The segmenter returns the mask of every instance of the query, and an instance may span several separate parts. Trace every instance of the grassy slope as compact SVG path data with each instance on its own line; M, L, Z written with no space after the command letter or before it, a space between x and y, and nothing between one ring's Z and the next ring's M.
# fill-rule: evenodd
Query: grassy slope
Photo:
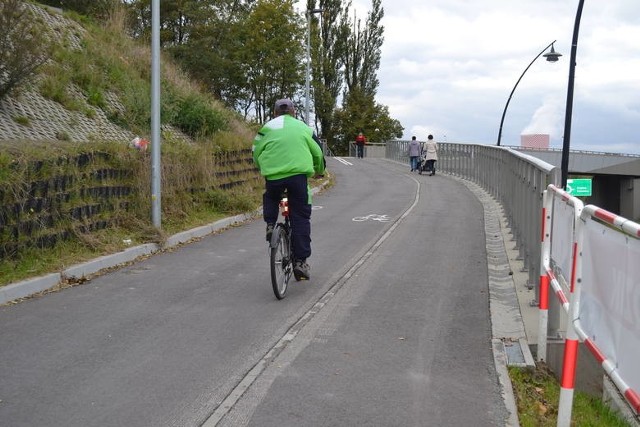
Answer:
M116 10L108 22L98 24L74 13L63 13L47 8L33 7L38 20L57 42L50 62L41 68L39 76L13 94L14 103L26 102L35 95L54 101L54 108L29 108L30 119L20 116L11 119L28 127L30 121L53 122L62 115L69 123L70 128L57 132L66 136L58 142L52 139L17 141L8 139L0 133L0 145L3 151L22 158L32 156L57 156L63 145L80 147L103 142L98 140L68 140L74 133L71 128L79 122L73 117L81 117L83 128L90 127L88 134L101 135L100 115L133 134L150 137L150 80L151 58L149 47L127 37L124 30L124 11ZM186 175L179 179L190 179L194 169L207 171L211 165L197 163L207 154L249 148L255 130L236 114L208 95L167 57L162 56L162 78L163 164L173 177L178 170ZM61 269L67 266L126 248L124 240L133 239L134 244L162 240L164 233L168 234L211 222L224 216L257 207L260 201L258 189L246 188L231 194L215 194L215 209L205 202L196 207L187 200L176 200L190 209L173 202L181 195L164 195L169 186L163 182L163 230L154 230L146 219L131 218L120 227L86 235L78 241L65 242L52 249L27 251L15 260L0 259L0 286ZM13 178L0 173L0 185Z

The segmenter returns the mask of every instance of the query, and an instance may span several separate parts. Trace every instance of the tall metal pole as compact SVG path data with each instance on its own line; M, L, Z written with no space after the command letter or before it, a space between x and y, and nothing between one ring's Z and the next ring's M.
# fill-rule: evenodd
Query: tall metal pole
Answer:
M556 40L554 40L541 51L529 64L525 69L517 81L510 94L508 98L503 111L501 120L499 130L497 141L497 146L501 146L501 138L503 126L504 121L507 109L514 92L522 78L534 62L550 47L552 47ZM552 60L550 55L547 60L551 62L557 61L558 57L562 55L556 53Z
M311 12L307 9L306 14L307 25L306 46L306 64L305 87L305 123L309 124L309 108L310 86L310 16Z
M579 29L584 0L580 0L577 10L574 26L570 59L565 118L565 123L561 164L561 188L566 189L568 172L573 99L576 58ZM561 387L558 405L557 427L569 427L571 424L571 420L573 397L575 385L575 369L563 369L560 383ZM578 336L573 325L573 321L569 319L566 333L563 366L575 367L578 355Z
M151 174L151 189L152 219L153 226L160 230L161 226L161 169L160 165L161 161L160 118L160 0L152 0L152 25L151 54L152 58L151 83L151 150L152 157Z
M570 141L572 118L572 112L574 88L575 72L577 49L579 31L580 23L584 0L580 0L577 11L574 26L570 59L569 72L565 118L563 145L561 161L561 188L565 189L567 183L569 159L570 147Z
M316 8L318 9L307 10L306 13L307 26L306 47L306 64L305 87L305 123L309 124L310 84L310 61L311 63L310 54L310 47L311 19L311 14L318 13L322 13L323 9Z

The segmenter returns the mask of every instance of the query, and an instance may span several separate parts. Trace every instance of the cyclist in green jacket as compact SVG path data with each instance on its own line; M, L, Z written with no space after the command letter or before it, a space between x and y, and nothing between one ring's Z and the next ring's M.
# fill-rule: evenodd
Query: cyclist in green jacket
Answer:
M309 280L310 274L307 259L311 254L311 233L310 220L312 208L311 194L307 178L323 174L325 166L323 153L315 138L312 129L302 121L295 118L295 107L290 99L281 99L275 102L274 118L263 125L253 141L253 158L261 173L265 178L265 192L263 196L263 214L267 227L266 240L270 241L273 228L277 220L279 204L284 189L287 189L292 235L292 241L294 260L294 275L297 280Z

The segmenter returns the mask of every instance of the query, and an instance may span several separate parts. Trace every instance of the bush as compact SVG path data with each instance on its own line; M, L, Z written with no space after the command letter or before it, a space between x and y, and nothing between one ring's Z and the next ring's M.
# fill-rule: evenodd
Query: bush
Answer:
M15 88L26 81L34 75L37 69L49 59L49 49L51 44L42 28L42 22L36 18L29 8L20 0L0 0L0 28L4 29L0 33L0 99L5 97Z
M210 136L217 132L226 128L226 121L222 114L218 111L213 109L203 98L194 95L190 95L178 101L175 107L175 113L171 123L187 134L194 138Z

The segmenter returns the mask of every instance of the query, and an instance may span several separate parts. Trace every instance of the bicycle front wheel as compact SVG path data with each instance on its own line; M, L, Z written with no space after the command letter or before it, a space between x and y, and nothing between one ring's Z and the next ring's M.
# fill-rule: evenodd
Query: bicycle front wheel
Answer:
M278 224L273 231L275 233L276 243L271 249L270 256L271 280L274 293L277 299L283 299L286 293L288 282L291 276L293 269L293 264L290 251L289 237L284 227Z

